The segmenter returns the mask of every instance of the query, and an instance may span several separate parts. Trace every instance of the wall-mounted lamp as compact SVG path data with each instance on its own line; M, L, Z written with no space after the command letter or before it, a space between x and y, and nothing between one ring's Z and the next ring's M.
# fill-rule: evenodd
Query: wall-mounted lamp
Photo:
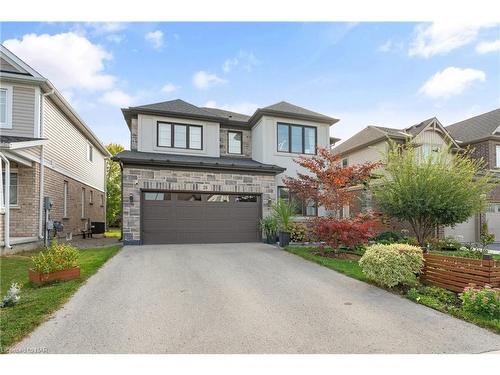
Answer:
M134 197L132 193L131 195L130 193L129 198L130 203L133 203L134 201Z
M272 198L268 198L267 201L267 207L271 207L273 202Z

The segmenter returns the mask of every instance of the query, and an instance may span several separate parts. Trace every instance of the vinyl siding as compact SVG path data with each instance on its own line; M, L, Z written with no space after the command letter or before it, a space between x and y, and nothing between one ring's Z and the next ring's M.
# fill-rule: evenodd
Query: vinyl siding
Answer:
M87 139L56 106L50 98L44 97L43 122L43 137L48 139L48 143L44 148L44 156L46 166L68 176L93 187L104 192L105 182L104 176L105 166L105 161L104 157L94 145L93 152L93 162L87 161Z
M20 70L14 66L4 59L2 58L0 58L0 69L1 71L19 73L27 73L24 71Z
M349 166L366 163L367 162L376 162L382 160L383 154L387 151L388 145L386 141L383 141L366 147L346 155L343 157L348 159L348 164Z
M34 137L35 116L35 88L26 86L15 86L14 84L12 92L12 129L1 128L2 135Z
M440 134L435 131L431 130L427 130L423 132L419 134L418 134L414 141L419 144L428 144L445 146L447 144L446 142Z

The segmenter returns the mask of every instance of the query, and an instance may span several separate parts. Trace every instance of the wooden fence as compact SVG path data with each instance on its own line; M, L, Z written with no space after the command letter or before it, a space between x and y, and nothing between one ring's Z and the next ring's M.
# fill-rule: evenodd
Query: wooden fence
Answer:
M424 283L430 284L457 292L462 292L470 283L480 286L487 284L493 287L500 287L500 261L490 260L484 260L445 256L428 254L424 254L424 270L420 277Z

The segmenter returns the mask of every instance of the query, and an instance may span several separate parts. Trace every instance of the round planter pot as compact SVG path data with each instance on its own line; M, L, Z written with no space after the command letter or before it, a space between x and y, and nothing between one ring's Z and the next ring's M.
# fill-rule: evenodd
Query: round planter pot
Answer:
M279 246L281 247L285 247L289 245L290 241L290 232L280 231L279 234Z

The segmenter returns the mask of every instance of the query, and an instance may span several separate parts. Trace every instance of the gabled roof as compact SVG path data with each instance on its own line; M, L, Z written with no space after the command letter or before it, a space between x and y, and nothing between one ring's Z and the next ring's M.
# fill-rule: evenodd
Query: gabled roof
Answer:
M441 124L436 117L432 117L408 128L400 129L385 127L371 125L362 130L333 149L334 152L342 154L347 152L351 152L377 142L387 139L401 139L399 140L413 139L416 137L430 125L435 124L449 139L454 146L459 147L455 140Z
M446 127L447 130L455 139L463 144L471 143L492 137L500 137L500 108L491 111L453 124Z
M404 139L409 135L405 135L404 131L396 129L382 127L376 126L368 126L363 129L339 145L333 148L333 152L337 154L341 154L358 149L383 140L388 139L394 138L399 139Z
M222 125L235 125L244 126L251 128L258 120L263 115L274 115L289 118L303 119L322 123L333 124L339 120L318 113L286 102L280 102L264 108L257 109L252 116L225 110L215 108L203 107L198 107L179 99L146 105L131 107L122 109L122 112L129 127L130 127L131 118L139 113L163 115L171 115L176 117L206 120L219 122Z
M43 76L18 57L4 46L0 44L0 55L8 63L20 71L20 73L5 71L0 72L0 76L2 79L26 84L26 82L39 85L44 93L47 93L56 105L64 114L70 118L75 127L81 131L105 157L110 157L111 155L106 148L90 128L77 113L50 81Z

